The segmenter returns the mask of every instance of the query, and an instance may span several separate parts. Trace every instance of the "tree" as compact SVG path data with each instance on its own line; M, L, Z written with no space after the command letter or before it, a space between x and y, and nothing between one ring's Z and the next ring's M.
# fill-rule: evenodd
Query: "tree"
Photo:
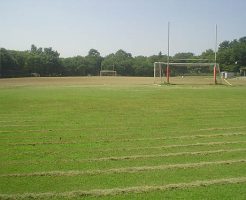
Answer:
M105 70L114 70L115 64L115 54L110 54L106 56L103 60L101 64L102 69Z
M117 74L124 75L130 75L128 76L134 75L133 64L133 58L131 54L121 49L114 54L111 54L105 57L105 58L102 63L102 69L106 69L113 70L113 69L117 71Z
M91 56L100 57L100 53L95 49L90 49L88 53L88 56Z
M76 57L65 58L61 59L62 64L63 68L63 74L66 76L85 76L86 74L86 62L84 57L80 56L76 56Z
M149 57L140 56L138 56L133 59L133 65L134 75L137 76L152 76L153 74L153 63L151 63L149 59L147 58Z
M44 61L44 71L45 75L57 75L61 74L61 65L59 57L59 53L56 51L52 50L51 46L50 48L44 48L44 50L42 56L42 57Z
M238 40L234 40L230 42L228 41L224 41L219 45L218 56L218 60L220 64L221 68L221 70L231 71L238 72L240 67L245 66L246 64L246 37L243 37Z
M85 59L87 66L86 71L87 75L98 75L100 71L101 67L101 63L103 59L102 58L100 55L100 54L97 50L93 49L90 49L87 56L86 55Z
M31 46L31 53L36 53L37 52L37 48L33 43Z
M173 57L174 60L185 59L190 59L194 58L194 54L190 52L183 52L181 53L176 53Z
M209 49L203 52L202 53L200 56L200 58L205 59L209 60L207 61L209 62L213 62L215 58L215 52L211 49Z
M1 65L0 72L0 76L5 77L10 77L15 76L15 75L18 70L18 65L17 61L13 55L12 56L11 52L3 48L1 48L0 51L0 67Z
M29 53L27 56L25 64L25 68L28 73L29 74L33 73L37 73L40 74L45 75L44 64L44 60L42 56L42 55L35 54Z
M219 43L219 48L220 50L229 48L230 46L230 42L228 41L223 41L220 45Z
M115 70L116 70L118 74L125 75L134 75L134 72L132 67L133 63L133 59L131 54L121 49L115 53L115 60L114 58L115 64L114 62Z
M32 73L38 73L44 76L55 76L60 75L71 76L78 75L82 76L89 75L98 75L101 68L111 70L116 70L118 74L128 76L152 76L153 72L153 62L167 62L167 56L160 52L155 55L147 57L141 56L134 57L129 53L121 49L114 53L110 54L103 58L96 49L90 49L88 53L85 57L79 56L67 58L60 58L60 54L51 48L44 48L38 47L32 44L29 51L21 51L7 50L3 48L0 49L0 76L5 77L14 77L30 75ZM238 72L240 67L246 67L246 36L230 41L223 41L219 46L217 59L222 70ZM214 62L214 52L212 49L208 49L199 56L195 56L192 52L184 52L175 54L172 58L170 55L170 61L181 59L180 63L181 62L193 62L191 61L181 60L184 59L190 59L197 58L208 59L208 62ZM186 68L182 68L182 74ZM171 73L175 73L173 69Z

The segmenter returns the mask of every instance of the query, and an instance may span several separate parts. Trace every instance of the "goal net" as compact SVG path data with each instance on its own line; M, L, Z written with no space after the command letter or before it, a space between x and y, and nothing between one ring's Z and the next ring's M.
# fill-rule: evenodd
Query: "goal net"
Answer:
M221 83L220 73L219 66L218 64L212 63L193 62L181 63L173 63L155 62L154 65L154 83L157 84L167 83L176 84L214 84Z
M101 70L100 72L100 76L117 76L117 72L113 70Z

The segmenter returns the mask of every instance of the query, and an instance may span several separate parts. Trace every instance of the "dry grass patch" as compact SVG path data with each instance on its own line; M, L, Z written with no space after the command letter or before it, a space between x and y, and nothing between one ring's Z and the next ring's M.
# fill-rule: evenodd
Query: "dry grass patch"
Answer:
M183 183L171 184L156 186L151 186L145 185L147 186L140 186L124 188L101 189L97 189L86 191L81 191L81 190L65 192L58 193L56 192L38 193L34 193L14 194L10 195L4 194L0 194L0 198L3 200L17 200L35 199L39 199L62 198L69 198L67 199L82 197L92 196L96 197L109 196L113 196L125 194L138 193L142 193L158 191L174 190L198 187L206 187L212 185L217 185L236 184L245 183L246 181L246 177L236 177L234 178L228 178L208 180L204 180L200 181L200 180L187 183Z

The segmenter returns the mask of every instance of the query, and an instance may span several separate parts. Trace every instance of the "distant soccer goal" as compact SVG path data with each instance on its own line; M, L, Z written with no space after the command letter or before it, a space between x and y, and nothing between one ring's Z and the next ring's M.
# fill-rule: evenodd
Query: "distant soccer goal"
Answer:
M101 70L100 72L100 76L117 76L117 72L114 70Z
M194 62L172 62L168 63L162 62L155 62L154 65L154 83L157 84L168 83L175 84L214 84L221 83L219 65L214 63L196 62L192 61Z

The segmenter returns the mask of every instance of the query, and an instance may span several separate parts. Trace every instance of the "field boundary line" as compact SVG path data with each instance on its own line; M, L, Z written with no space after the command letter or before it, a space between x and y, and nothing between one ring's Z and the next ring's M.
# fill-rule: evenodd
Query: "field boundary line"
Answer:
M91 196L97 197L108 196L114 196L128 194L143 193L159 191L161 191L183 189L198 187L205 187L213 185L219 185L236 184L245 183L246 181L246 177L236 177L232 178L213 179L209 180L199 180L191 182L162 185L156 186L158 185L147 185L130 187L122 188L100 189L86 190L80 190L64 192L53 192L35 193L13 194L0 194L0 198L4 200L8 200L29 199L56 198L67 198L71 199L71 198Z
M227 79L223 78L222 80L224 80L228 85L232 86L232 85Z
M197 168L210 166L215 165L229 165L239 163L245 163L246 159L242 159L238 160L224 160L220 161L204 162L192 163L172 164L165 165L147 166L132 167L120 168L116 168L100 170L80 170L60 171L51 171L41 172L25 173L5 174L1 174L0 177L20 177L49 176L71 176L92 175L109 174L130 173L136 173L141 172L158 170L175 169L182 169Z

